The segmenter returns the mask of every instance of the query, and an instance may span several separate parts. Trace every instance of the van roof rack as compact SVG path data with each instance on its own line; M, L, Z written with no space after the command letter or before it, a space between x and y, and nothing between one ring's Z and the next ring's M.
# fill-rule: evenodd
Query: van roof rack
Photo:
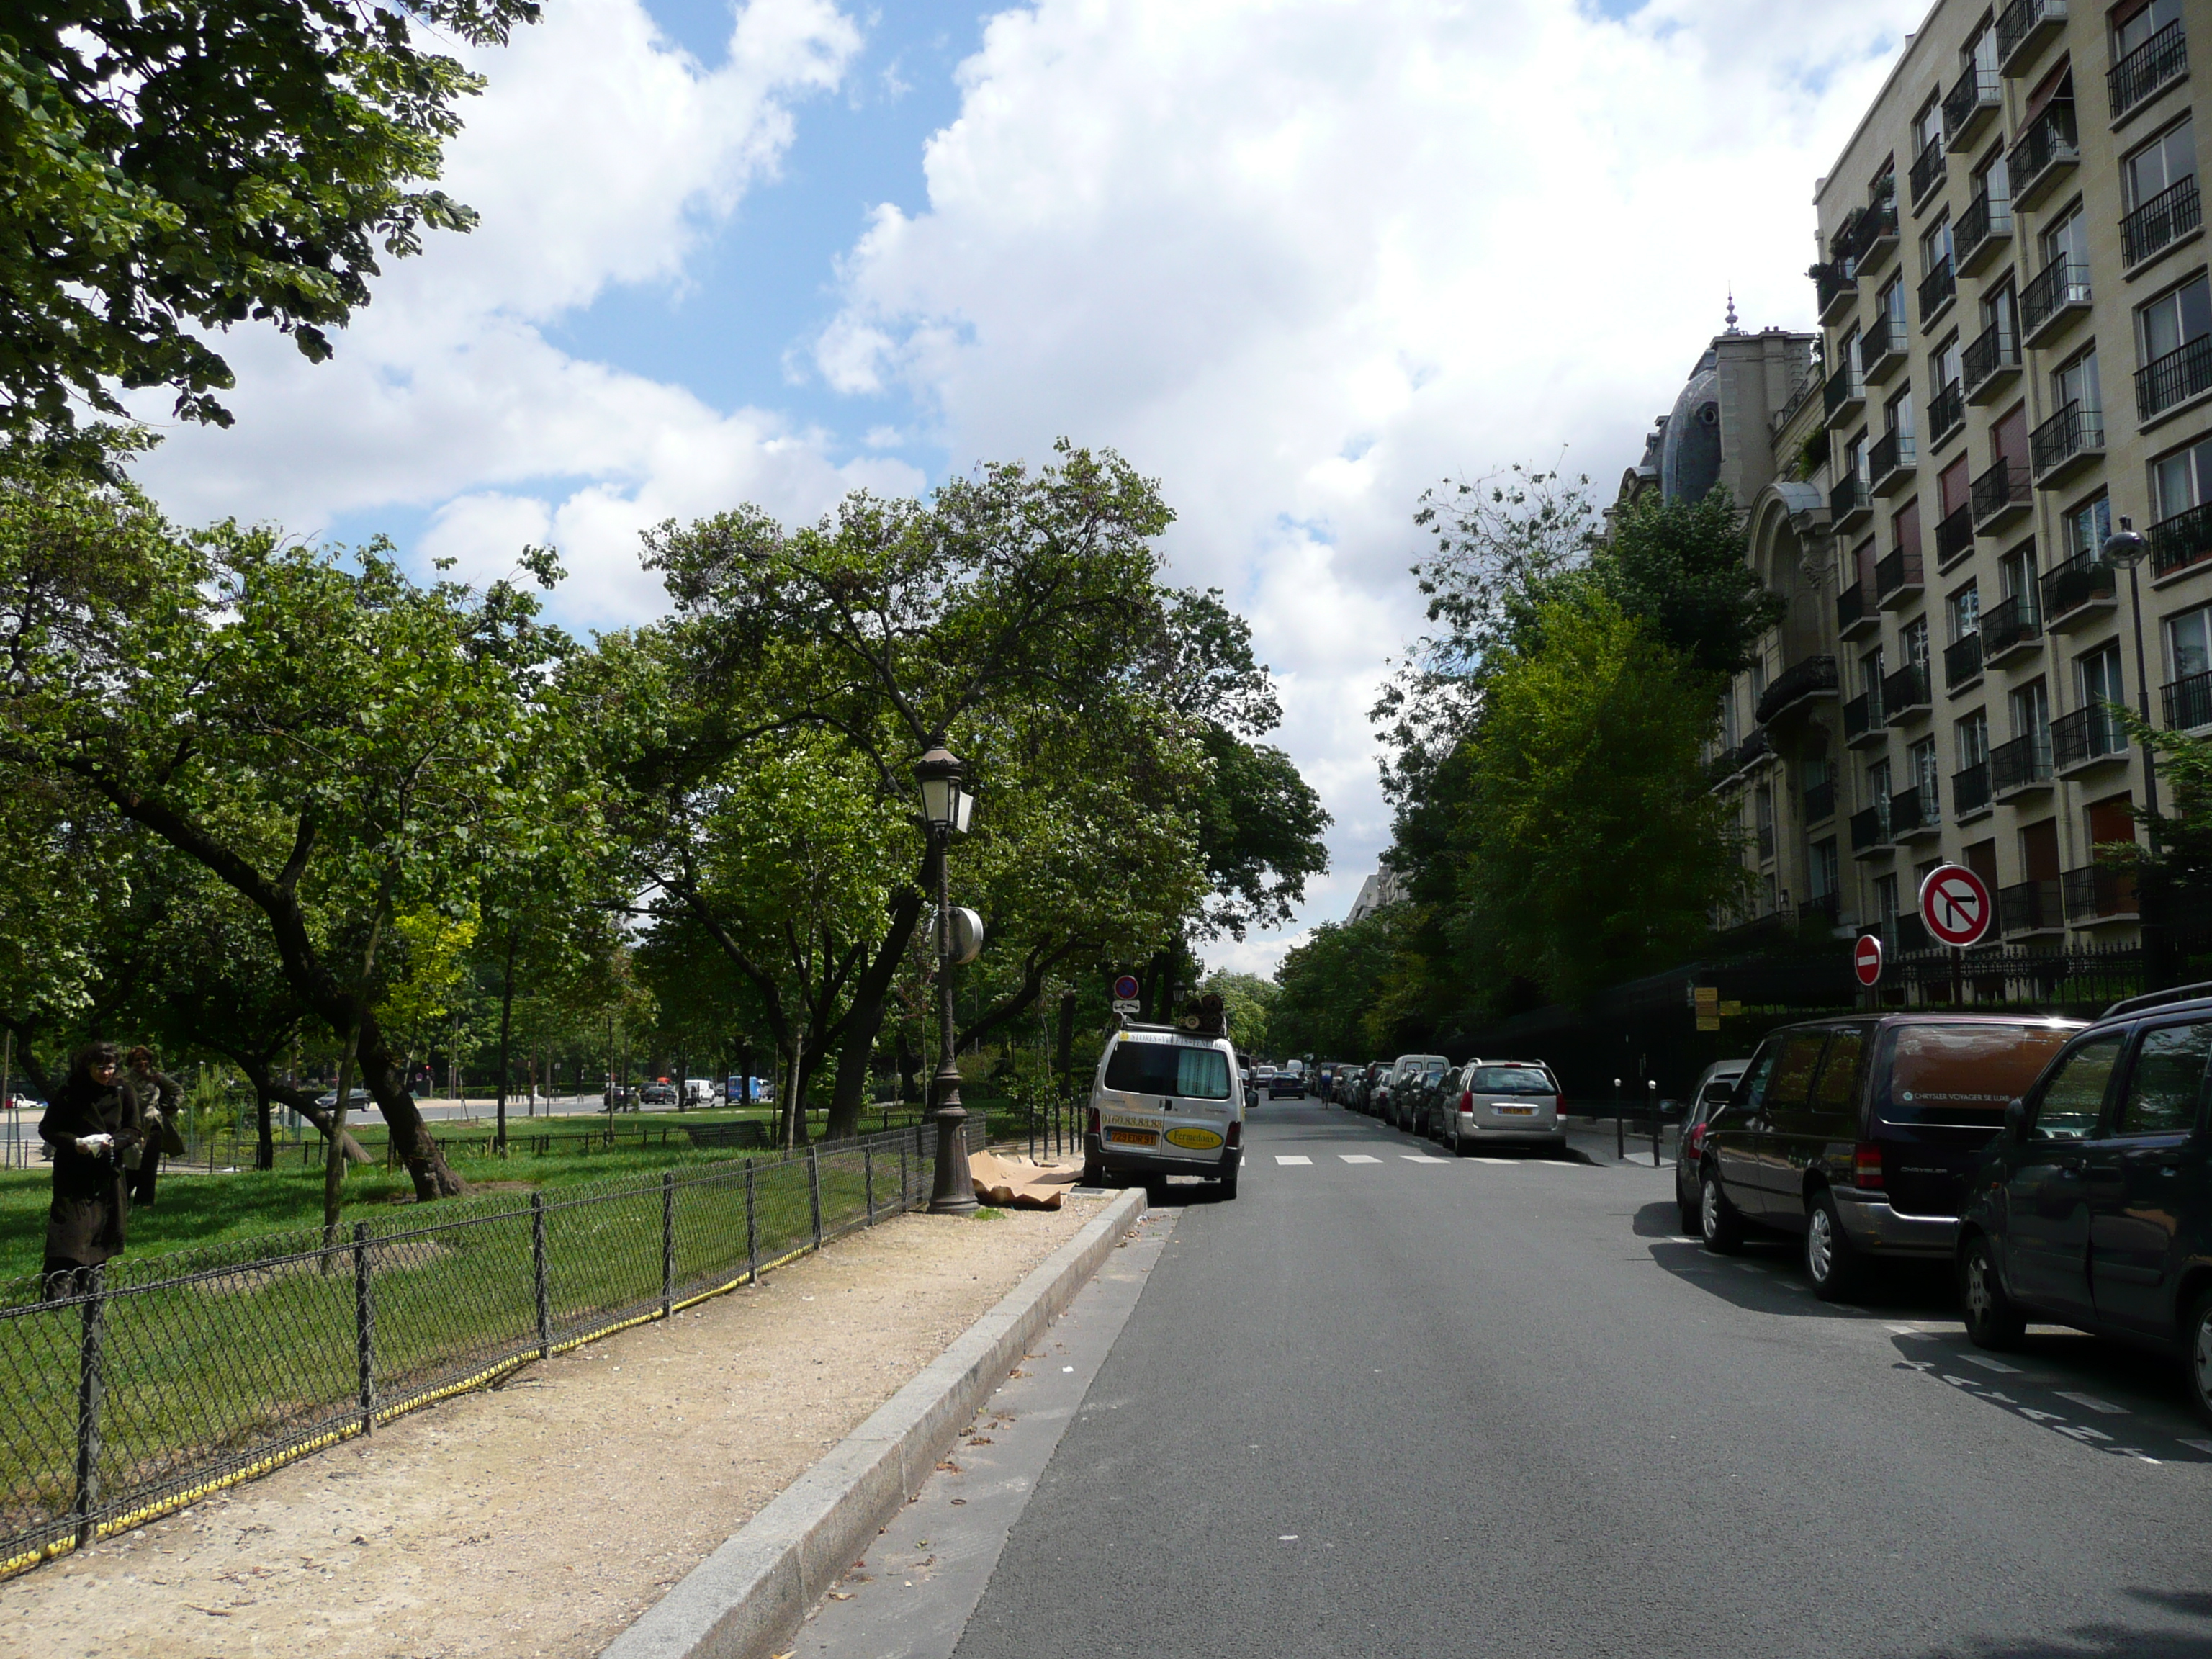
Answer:
M2212 1000L2212 981L2202 981L2192 984L2142 994L2116 1002L2107 1008L2101 1018L2109 1018L2148 1009L2193 1000Z

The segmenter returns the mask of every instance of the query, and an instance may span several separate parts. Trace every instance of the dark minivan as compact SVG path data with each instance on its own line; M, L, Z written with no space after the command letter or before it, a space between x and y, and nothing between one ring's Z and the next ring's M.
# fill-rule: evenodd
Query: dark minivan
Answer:
M1708 1249L1734 1254L1750 1226L1803 1236L1807 1267L1815 1291L1826 1300L1850 1295L1872 1257L1950 1258L1970 1178L1984 1149L2002 1125L2004 1111L2081 1025L2078 1021L1916 1012L1826 1020L1778 1029L1758 1049L1729 1103L1713 1117L1704 1139L1700 1164L1700 1231Z
M2006 1129L1989 1143L1964 1211L1957 1254L1960 1294L1969 1338L1983 1347L2005 1347L2021 1338L2029 1315L2180 1355L2197 1413L2212 1423L2212 1146L2208 1146L2207 1072L2212 1059L2212 985L2201 984L2121 1002L2078 1036L2006 1115Z

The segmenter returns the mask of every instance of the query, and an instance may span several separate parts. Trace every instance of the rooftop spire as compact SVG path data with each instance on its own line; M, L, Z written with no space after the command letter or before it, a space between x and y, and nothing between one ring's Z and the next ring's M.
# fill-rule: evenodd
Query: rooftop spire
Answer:
M1734 301L1731 284L1728 293L1728 301L1725 319L1727 333L1733 335L1741 332L1738 325L1738 315Z

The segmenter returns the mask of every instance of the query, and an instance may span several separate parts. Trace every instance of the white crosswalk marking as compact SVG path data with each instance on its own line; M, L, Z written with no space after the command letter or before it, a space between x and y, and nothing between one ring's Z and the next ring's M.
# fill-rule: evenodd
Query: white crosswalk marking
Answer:
M2086 1394L2062 1391L2055 1391L2059 1398L2065 1399L2085 1408L2106 1414L2129 1414L2127 1408Z
M1301 1165L1310 1166L1312 1160L1310 1157L1304 1155L1287 1155L1277 1154L1274 1159L1279 1165Z
M2196 1439L2183 1439L2180 1443L2191 1449L2212 1456L2212 1441Z
M1340 1160L1351 1164L1377 1164L1382 1161L1379 1158L1364 1154L1340 1154Z
M1443 1164L1449 1160L1422 1154L1400 1154L1401 1158L1407 1161L1430 1164Z
M2020 1368L1988 1356L1975 1354L1965 1354L1959 1356L1967 1363L1978 1366L1990 1371L2002 1374L2019 1374Z
M1493 1165L1510 1165L1521 1160L1487 1157L1475 1157L1468 1161L1478 1164Z

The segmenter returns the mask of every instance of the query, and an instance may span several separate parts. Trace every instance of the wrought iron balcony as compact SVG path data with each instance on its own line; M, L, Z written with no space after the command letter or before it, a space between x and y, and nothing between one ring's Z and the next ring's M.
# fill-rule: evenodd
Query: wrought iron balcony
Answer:
M2065 918L2069 924L2131 919L2138 913L2133 878L2117 870L2094 864L2064 872L2063 877Z
M2124 758L2127 752L2125 732L2116 711L2106 705L2093 704L2054 719L2051 726L2054 775L2063 777L2071 772L2100 762Z
M1872 602L1863 582L1855 582L1838 595L1837 608L1838 633L1844 639L1850 639L1879 626L1879 612Z
M2092 298L2087 264L2062 255L2050 262L2022 290L2020 301L2022 333L2026 345L2034 347L2069 318L2087 309Z
M1881 692L1879 687L1875 687L1846 702L1844 708L1844 732L1846 744L1854 746L1877 740L1887 740Z
M1939 569L1948 568L1972 550L1975 538L1972 519L1972 507L1969 502L1963 503L1939 521L1936 527L1934 538L1937 554Z
M2009 200L1992 204L1985 190L1977 193L1954 223L1953 259L1960 275L1972 275L2009 240L2012 227Z
M2080 161L2072 103L2059 100L2046 106L2008 152L2007 167L2015 207L2021 210L2033 209Z
M1955 691L1980 676L1983 672L1982 639L1978 633L1969 635L1947 647L1944 652L1945 684L1948 691Z
M1970 483L1970 499L1977 533L1990 533L2001 524L2027 509L2032 500L2028 469L2018 461L2001 459Z
M1981 617L1979 634L1985 663L1993 665L2015 652L2040 641L2042 630L2034 594L2032 589L2001 600Z
M2187 71L2186 42L2180 20L2177 17L2107 70L2107 87L2111 118L2116 121Z
M2027 54L2063 29L2068 15L2066 0L2012 0L2000 12L1996 24L1997 52L2000 71L2007 76L2021 73L2027 66Z
M2021 737L1990 749L1988 759L1992 793L1997 800L2028 788L2048 787L2053 775L2051 734L2045 732Z
M2154 577L2161 576L2212 556L2212 501L2184 510L2154 524L2148 532L2150 561Z
M1856 300L1858 293L1854 264L1849 258L1818 263L1810 270L1815 283L1820 319L1823 324L1832 325L1842 319Z
M1822 923L1832 927L1836 925L1839 914L1839 893L1831 892L1809 896L1799 903L1799 918L1801 924Z
M2115 597L2115 568L2105 560L2100 549L2085 550L2045 573L2041 580L2041 611L2047 627L2072 620L2074 613L2094 605L2111 605Z
M1900 842L1937 832L1941 826L1941 802L1936 788L1927 786L1919 786L1893 795L1889 805L1889 825L1891 840Z
M1826 424L1832 428L1845 424L1863 404L1865 394L1864 379L1855 365L1846 362L1826 378L1823 392Z
M1921 592L1924 581L1919 553L1899 548L1877 562L1875 568L1875 588L1878 605L1886 610L1892 608L1893 601L1902 602Z
M1807 824L1814 824L1832 817L1835 806L1835 783L1831 780L1807 787L1803 795L1804 820Z
M1886 314L1870 322L1861 338L1860 356L1863 373L1869 384L1881 383L1905 364L1910 345L1903 318Z
M1965 416L1965 401L1960 382L1954 380L1941 387L1930 399L1927 415L1931 453L1963 428Z
M1911 432L1893 428L1875 441L1869 452L1868 466L1869 487L1873 494L1884 496L1892 495L1911 481L1917 461L1917 445Z
M1994 70L1982 70L1969 64L1942 100L1942 113L1946 142L1954 149L1970 143L1986 119L1996 112L2001 100L2001 78Z
M2164 355L2136 372L2135 387L2139 422L2145 422L2212 391L2212 333L2197 337Z
M2183 677L2162 687L2161 698L2164 722L2169 729L2189 730L2212 724L2212 671L2204 671Z
M1899 220L1893 177L1885 190L1877 194L1853 219L1849 252L1853 258L1857 273L1862 278L1875 270L1897 248Z
M1962 819L1989 806L1991 801L1989 763L1985 760L1954 773L1952 778L1953 804L1957 815Z
M1917 289L1920 325L1923 331L1928 331L1956 296L1956 274L1952 256L1947 256L1921 279Z
M1854 854L1868 854L1887 848L1892 843L1888 821L1889 801L1883 799L1875 805L1853 815L1850 821L1850 842Z
M1771 683L1759 698L1754 713L1762 728L1773 721L1777 717L1813 699L1835 696L1839 685L1836 657L1825 653L1807 657L1790 665Z
M2051 487L2063 481L2082 464L2103 453L2105 437L2100 411L2086 408L2077 400L2066 404L2031 434L2031 460L2037 487Z
M2063 931L2063 917L2061 880L2055 878L2029 880L2000 889L1996 896L1999 927L2004 936Z
M2192 174L2157 194L2121 221L2124 264L2130 269L2149 260L2183 237L2200 228L2203 220L2198 180Z
M1832 529L1840 533L1867 520L1871 514L1870 497L1863 482L1855 476L1846 475L1832 487L1830 500Z
M1931 705L1930 676L1926 665L1909 664L1887 675L1883 679L1881 698L1887 726L1896 727L1928 713Z
M1967 402L1978 404L1992 398L2022 368L2017 334L2008 323L1993 323L1966 347L1962 354L1962 384Z
M1944 179L1947 172L1945 143L1939 135L1930 138L1911 163L1909 174L1910 199L1916 211L1932 190Z

